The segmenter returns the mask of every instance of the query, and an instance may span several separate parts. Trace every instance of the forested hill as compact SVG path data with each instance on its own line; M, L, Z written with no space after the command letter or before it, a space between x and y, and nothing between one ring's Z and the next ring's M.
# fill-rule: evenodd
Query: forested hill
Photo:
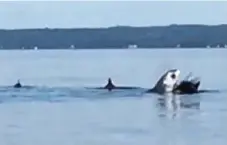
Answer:
M0 49L30 49L35 47L47 49L58 49L63 48L68 49L73 46L77 48L125 48L131 45L136 45L140 48L169 48L176 47L179 43L181 48L189 48L202 47L206 48L206 46L214 47L218 46L223 47L227 44L227 25L208 26L204 25L172 25L168 26L140 27L132 27L122 26L106 28L87 28L65 29L31 29L9 30L0 30Z

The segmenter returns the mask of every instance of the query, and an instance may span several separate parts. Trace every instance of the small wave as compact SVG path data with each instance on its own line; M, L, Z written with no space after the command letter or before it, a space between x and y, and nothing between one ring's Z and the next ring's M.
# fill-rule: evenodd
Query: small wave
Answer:
M43 87L31 86L25 86L21 88L16 88L5 86L7 87L0 87L0 102L28 101L43 101L54 102L65 101L69 100L73 98L97 99L117 98L118 97L141 97L143 94L143 89L129 90L115 90L111 92L109 92L106 90L89 89L85 88L62 87L47 87L41 86Z
M42 101L55 102L70 101L75 98L94 99L106 99L124 97L146 97L155 96L153 95L146 95L146 88L123 89L117 89L110 92L109 91L104 89L88 88L66 87L58 87L36 86L24 86L21 88L14 88L11 86L1 86L0 89L0 102L7 102L28 101ZM217 92L211 92L214 93L227 92L227 90L220 90ZM193 94L191 97L186 97L188 98L192 98ZM208 93L210 92L206 92L204 93ZM184 94L184 98L186 98L185 96Z

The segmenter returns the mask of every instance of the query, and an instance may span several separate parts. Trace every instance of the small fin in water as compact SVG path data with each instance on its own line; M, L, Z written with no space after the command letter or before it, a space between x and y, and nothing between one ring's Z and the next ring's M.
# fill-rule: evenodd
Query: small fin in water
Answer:
M20 82L20 80L18 80L16 84L15 83L14 88L21 88L22 86Z
M109 90L110 91L115 88L115 87L112 82L112 79L110 78L108 78L108 82L106 86L104 88Z

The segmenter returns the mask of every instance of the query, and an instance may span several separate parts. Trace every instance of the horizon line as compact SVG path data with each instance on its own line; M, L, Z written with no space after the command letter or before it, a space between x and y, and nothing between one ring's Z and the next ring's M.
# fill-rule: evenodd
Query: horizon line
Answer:
M141 28L158 27L163 27L180 26L209 26L207 27L212 26L224 26L226 25L227 27L227 24L198 24L194 23L196 24L177 24L161 25L150 25L144 26L140 25L142 26L125 25L117 25L105 27L104 26L102 27L42 27L26 28L0 28L0 30L27 30L42 29L42 30L45 29L107 29L112 28L123 27L128 28L126 27L131 28Z

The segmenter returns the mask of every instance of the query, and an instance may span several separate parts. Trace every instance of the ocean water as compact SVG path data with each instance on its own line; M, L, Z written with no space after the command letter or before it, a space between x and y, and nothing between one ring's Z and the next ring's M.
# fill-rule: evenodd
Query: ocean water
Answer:
M26 50L0 51L0 64L1 68L0 83L0 144L3 145L148 145L152 144L167 145L225 145L227 141L227 65L227 50L221 49L212 49L208 50L198 49L156 49L152 50L144 49L127 49L123 50ZM195 76L200 77L202 82L200 89L216 89L220 91L216 93L207 93L194 95L172 96L167 96L160 100L163 96L143 93L148 88L152 88L161 75L167 70L174 68L180 69L182 80L190 71ZM117 90L110 92L103 90L90 89L93 87L100 87L105 85L108 77L111 77L116 85L141 87L141 89L131 90ZM19 78L25 87L19 89L11 88Z

